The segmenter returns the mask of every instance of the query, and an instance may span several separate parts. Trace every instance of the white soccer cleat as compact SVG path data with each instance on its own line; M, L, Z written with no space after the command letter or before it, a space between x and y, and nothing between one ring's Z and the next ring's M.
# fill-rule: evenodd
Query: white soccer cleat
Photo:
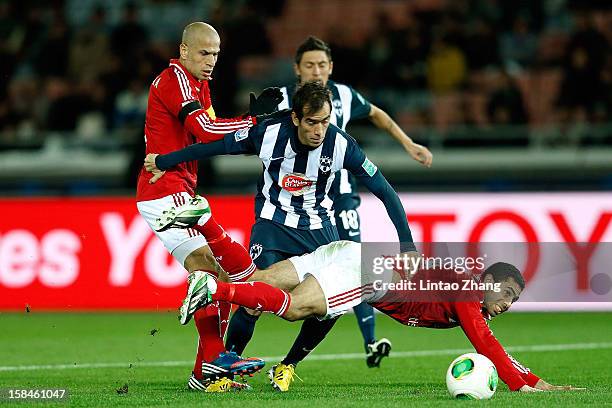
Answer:
M187 324L191 319L194 313L200 308L212 302L212 296L216 291L217 287L215 278L207 272L197 270L192 273L188 276L188 282L189 284L187 294L179 310L179 320L182 325Z
M392 346L391 342L387 338L383 338L373 343L367 345L366 363L369 368L380 367L381 360L385 357L389 356Z
M209 220L212 214L209 203L204 197L197 195L184 205L170 207L169 209L162 212L162 217L155 220L155 229L157 232L161 232L171 228L190 228L196 225L203 225Z

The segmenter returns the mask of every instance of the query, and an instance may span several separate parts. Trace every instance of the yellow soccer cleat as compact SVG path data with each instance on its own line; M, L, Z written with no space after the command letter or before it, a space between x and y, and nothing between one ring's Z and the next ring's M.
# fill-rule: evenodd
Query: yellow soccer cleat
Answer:
M278 391L284 392L288 391L290 385L293 381L295 376L296 377L301 380L295 372L295 365L291 364L287 365L280 363L271 368L268 373L272 387Z
M247 390L251 388L248 384L244 383L237 382L227 377L223 377L209 382L203 392L212 393L216 393L231 392L236 391Z

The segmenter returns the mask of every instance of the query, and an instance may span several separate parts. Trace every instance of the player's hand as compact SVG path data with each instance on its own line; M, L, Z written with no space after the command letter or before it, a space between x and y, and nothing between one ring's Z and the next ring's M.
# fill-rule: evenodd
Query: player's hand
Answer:
M155 160L158 155L159 154L149 153L146 157L144 161L144 166L147 171L152 172L156 170L159 171L159 170L156 165Z
M258 124L267 119L275 119L283 116L290 112L290 109L285 109L278 111L268 114L257 115L255 118L256 118L257 125Z
M527 385L524 385L517 391L522 392L542 392L542 390L535 388L533 388Z
M155 170L151 171L153 175L151 179L149 181L150 185L154 183L162 177L165 173L165 171L158 170Z
M576 387L569 385L552 385L541 379L536 383L535 387L536 389L544 391L569 391L580 390L584 390L587 388Z
M432 166L433 157L432 153L426 147L416 143L413 143L405 147L410 156L415 160L424 166L428 168Z
M271 113L277 111L279 102L280 104L283 100L283 96L279 87L269 87L264 89L260 95L256 98L254 93L250 93L250 97L249 112L251 116L256 116Z

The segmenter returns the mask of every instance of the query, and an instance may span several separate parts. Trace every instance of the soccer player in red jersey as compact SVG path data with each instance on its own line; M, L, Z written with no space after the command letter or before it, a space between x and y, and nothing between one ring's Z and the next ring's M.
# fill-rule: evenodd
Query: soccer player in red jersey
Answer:
M225 134L253 126L258 121L255 116L226 119L216 117L212 104L208 81L212 79L212 75L220 50L220 38L214 27L202 22L195 22L186 26L183 32L179 58L170 60L168 67L157 76L150 86L145 127L146 153L167 153L183 148L196 142L209 142L222 139ZM222 338L225 327L221 327L220 320L229 318L230 304L216 302L197 311L194 318L199 335L197 358L188 387L195 390L222 391L242 385L232 381L233 374L249 374L263 368L264 361L256 359L243 359L234 353L226 353ZM197 162L188 162L180 165L167 172L163 178L154 183L162 174L152 174L143 169L139 175L137 187L137 206L140 213L150 226L162 215L162 211L170 205L185 203L193 197L197 181ZM155 233L175 259L191 274L196 270L205 271L217 276L220 269L204 237L192 229L174 229ZM219 263L232 281L246 280L256 267L252 262L237 263L228 257Z
M505 312L519 297L526 284L516 266L501 262L495 263L483 272L480 281L492 289L461 291L438 291L416 295L413 291L404 289L396 290L384 283L405 282L405 275L394 270L382 273L361 273L361 244L350 241L338 241L320 247L311 253L279 262L264 270L256 270L248 282L236 283L221 282L205 272L197 272L192 282L198 282L198 290L188 294L181 308L181 317L186 321L200 306L216 301L226 301L256 310L273 313L289 321L301 320L312 316L322 319L333 318L345 313L358 303L365 301L404 325L442 329L460 326L477 352L489 358L495 365L501 379L514 391L529 392L580 389L570 386L554 386L541 379L509 355L490 330L486 321ZM194 227L208 239L217 240L228 235L213 218L208 203L204 198L197 196L185 205L172 208L157 224L157 229ZM420 275L428 272L419 271L409 279L413 282L430 282L429 277L446 277L448 283L459 281L461 275L452 270L433 268L433 275ZM237 245L224 252L236 258L249 258L244 248Z

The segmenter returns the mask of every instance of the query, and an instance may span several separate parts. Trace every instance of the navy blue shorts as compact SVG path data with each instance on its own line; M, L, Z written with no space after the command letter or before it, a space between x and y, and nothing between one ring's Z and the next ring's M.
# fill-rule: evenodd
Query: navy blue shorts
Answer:
M275 263L289 258L293 256L297 256L312 252L320 246L339 240L339 236L336 227L332 226L314 230L302 230L288 227L278 223L265 219L259 218L252 228L249 248L249 252L251 257L258 268L264 269Z

